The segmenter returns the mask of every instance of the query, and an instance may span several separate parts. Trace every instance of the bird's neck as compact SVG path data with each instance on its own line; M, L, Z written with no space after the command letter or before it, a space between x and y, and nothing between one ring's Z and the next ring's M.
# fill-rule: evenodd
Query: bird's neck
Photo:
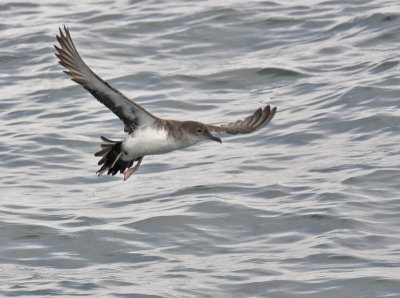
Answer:
M167 136L171 141L181 145L183 147L187 147L195 144L199 142L198 138L187 131L184 126L185 126L185 122L183 121L172 120L160 119L160 120L156 125L155 129L161 129L165 130Z

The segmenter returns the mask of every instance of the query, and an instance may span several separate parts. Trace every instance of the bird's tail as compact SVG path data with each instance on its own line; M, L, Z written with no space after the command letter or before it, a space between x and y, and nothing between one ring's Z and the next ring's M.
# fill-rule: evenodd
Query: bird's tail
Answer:
M102 157L98 163L98 164L103 166L96 172L99 176L108 170L107 175L114 175L118 173L118 172L123 173L126 169L131 167L134 161L123 161L121 157L123 152L122 151L122 141L113 141L101 136L101 140L105 143L100 144L102 149L95 154L95 156L100 156Z

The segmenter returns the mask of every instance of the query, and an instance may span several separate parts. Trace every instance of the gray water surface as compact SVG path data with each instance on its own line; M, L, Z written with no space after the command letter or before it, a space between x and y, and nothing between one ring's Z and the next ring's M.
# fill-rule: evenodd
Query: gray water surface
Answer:
M400 6L398 1L203 1L6 1L0 3L0 294L4 296L121 296L126 297L152 295L167 297L400 297L400 50ZM191 119L215 124L241 119L267 103L279 108L268 127L249 135L223 136L223 143L205 142L187 149L162 155L145 157L139 172L123 183L121 175L96 177L98 158L93 155L99 148L101 135L114 139L124 138L122 122L80 86L69 80L54 56L57 30L64 24L68 25L78 49L89 66L110 83L160 117L184 120Z

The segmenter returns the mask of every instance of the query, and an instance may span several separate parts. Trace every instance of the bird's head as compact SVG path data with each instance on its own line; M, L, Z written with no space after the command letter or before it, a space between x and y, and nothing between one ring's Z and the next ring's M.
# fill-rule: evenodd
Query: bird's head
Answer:
M191 141L198 142L204 140L211 140L216 141L220 143L222 143L221 139L212 135L208 127L204 124L199 122L191 121L186 121L185 124L186 131L190 137Z

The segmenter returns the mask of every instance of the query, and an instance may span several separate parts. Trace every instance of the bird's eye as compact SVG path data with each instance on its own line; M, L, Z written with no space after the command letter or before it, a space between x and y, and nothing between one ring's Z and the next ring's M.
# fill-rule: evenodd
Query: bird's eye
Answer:
M202 133L202 131L203 130L199 129L198 128L197 133Z

